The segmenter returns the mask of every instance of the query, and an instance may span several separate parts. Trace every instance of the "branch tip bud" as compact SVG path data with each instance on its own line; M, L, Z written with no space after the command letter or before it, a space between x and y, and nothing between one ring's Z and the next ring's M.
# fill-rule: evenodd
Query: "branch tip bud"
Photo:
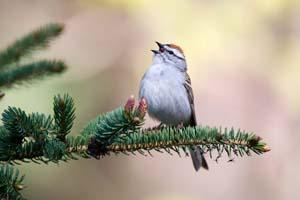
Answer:
M135 99L133 95L131 95L128 99L124 107L124 109L126 113L127 114L131 113L133 111L135 103Z
M139 103L138 110L139 115L140 119L143 119L145 117L148 107L147 103L145 98L142 98Z
M263 147L263 152L267 152L271 151L271 148L266 145Z

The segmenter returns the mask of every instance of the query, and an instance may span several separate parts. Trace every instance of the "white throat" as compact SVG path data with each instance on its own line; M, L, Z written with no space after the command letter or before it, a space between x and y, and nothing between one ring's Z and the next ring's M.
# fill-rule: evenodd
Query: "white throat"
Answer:
M183 59L176 58L172 58L168 57L168 54L160 53L159 54L155 54L153 57L152 65L158 65L156 64L162 65L171 66L176 69L182 72L186 71L187 69L186 61Z

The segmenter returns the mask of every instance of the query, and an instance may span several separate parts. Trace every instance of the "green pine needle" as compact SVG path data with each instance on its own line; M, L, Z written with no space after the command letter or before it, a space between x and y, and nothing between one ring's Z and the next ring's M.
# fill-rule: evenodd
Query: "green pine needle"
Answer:
M62 98L60 95L58 95L54 97L54 109L53 107L54 113L55 125L57 128L56 132L57 136L60 140L65 141L65 136L70 133L75 117L75 109L73 100L70 96L66 95L65 94Z
M102 156L107 156L122 153L128 155L132 154L151 155L152 151L165 152L171 155L174 153L181 155L180 153L189 154L189 150L199 146L205 153L217 159L226 154L231 160L233 156L248 156L253 152L257 154L261 154L270 150L261 138L251 133L233 129L222 129L198 126L194 127L158 127L145 129L141 129L147 109L147 104L143 100L135 108L133 98L129 99L125 106L99 116L88 124L78 136L69 136L75 116L75 108L73 100L70 96L66 95L62 96L58 95L54 97L53 117L38 113L27 114L22 110L18 108L10 107L3 112L2 117L3 126L0 126L0 161L12 164L18 164L21 162L47 163L51 162L58 163L62 161L75 160L82 158L89 158L93 157L98 159ZM1 190L1 179L0 182L0 195L7 195L11 198L18 194L15 188L22 188L22 183L23 178L18 178L18 173L14 181L5 185L5 190ZM12 180L14 172L11 167L8 171L8 175L6 168L0 168L0 177L4 177L8 180ZM215 156L213 152L217 153Z
M21 176L18 169L14 169L12 166L5 164L0 164L0 199L5 199L9 200L10 199L17 200L21 200L25 199L21 196L20 192L23 188L24 189L23 181L24 179L24 175Z
M0 69L2 69L6 66L13 63L19 62L22 57L25 57L30 55L35 51L43 49L49 46L50 41L51 41L62 33L64 26L63 24L55 23L51 23L41 27L34 31L19 39L0 53Z
M51 75L58 74L62 72L66 69L66 66L63 61L55 60L43 60L21 66L3 71L0 74L0 87L7 86L11 86L14 84L20 84L26 82L24 81L29 81L35 78L35 79L39 79L43 77Z
M2 120L3 124L7 131L9 131L10 135L10 142L14 144L21 144L24 137L26 133L26 127L28 124L28 118L25 112L19 108L12 107L8 107L2 114Z
M48 139L44 145L43 150L43 155L50 163L50 161L55 162L59 162L63 157L66 153L66 144L63 142L57 139Z
M131 153L138 152L144 155L148 153L151 155L150 151L156 150L156 151L160 152L164 151L172 155L171 151L180 155L180 148L187 154L187 150L191 147L196 146L200 146L202 150L212 156L213 151L217 151L217 158L221 156L224 152L230 157L233 155L238 156L250 155L251 151L257 154L261 154L265 152L269 151L265 143L262 142L260 138L250 133L238 131L225 129L224 130L216 128L204 127L199 126L195 127L174 128L168 127L158 129L146 129L139 132L128 134L124 137L119 137L119 141L116 140L113 144L107 147L108 151L115 153L121 152L126 154Z
M88 124L78 136L70 136L75 117L75 108L73 99L67 95L62 96L58 95L54 97L53 110L53 116L36 113L28 114L19 108L9 107L1 113L3 126L0 126L0 199L12 199L23 200L20 192L24 187L23 182L24 176L20 175L18 170L9 165L24 162L42 163L47 164L51 162L55 163L82 158L98 158L112 154L134 154L151 155L152 151L172 153L179 153L189 154L187 150L199 147L212 158L213 152L217 152L216 159L220 158L223 154L227 154L228 157L250 155L251 151L259 155L270 150L261 138L251 133L233 129L222 129L198 126L178 128L174 127L158 127L146 129L141 129L147 109L147 102L142 98L138 106L134 106L134 98L130 97L125 106L99 116ZM32 32L18 40L0 53L0 87L22 84L30 80L61 73L67 68L63 61L55 60L45 60L24 64L20 63L21 59L31 55L36 51L46 48L52 40L62 33L64 25L55 23L51 23ZM0 99L5 94L0 92Z

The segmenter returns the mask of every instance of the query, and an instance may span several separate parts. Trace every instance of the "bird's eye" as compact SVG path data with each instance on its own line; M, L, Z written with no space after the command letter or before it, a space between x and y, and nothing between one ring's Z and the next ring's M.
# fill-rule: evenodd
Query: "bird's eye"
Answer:
M173 55L175 53L172 51L168 51L169 54Z

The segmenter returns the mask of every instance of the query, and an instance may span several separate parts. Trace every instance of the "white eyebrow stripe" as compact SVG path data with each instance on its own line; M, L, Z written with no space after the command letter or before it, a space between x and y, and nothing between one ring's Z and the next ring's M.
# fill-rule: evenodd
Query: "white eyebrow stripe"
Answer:
M173 51L176 56L180 58L184 59L184 55L178 50L173 48L170 48L170 47L166 45L167 46L164 46L165 49L171 51Z

